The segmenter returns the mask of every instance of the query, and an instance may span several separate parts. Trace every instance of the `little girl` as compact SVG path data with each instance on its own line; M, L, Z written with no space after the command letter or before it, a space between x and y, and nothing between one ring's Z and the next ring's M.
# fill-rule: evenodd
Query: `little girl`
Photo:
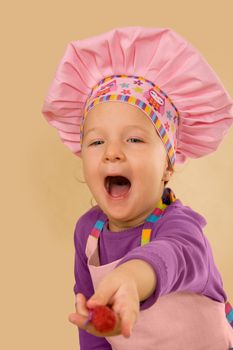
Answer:
M79 327L80 349L149 350L229 350L233 345L233 314L224 291L220 274L214 262L210 245L202 230L206 223L205 218L181 202L170 188L166 186L172 175L176 164L184 163L187 158L197 158L215 151L233 122L232 101L214 72L200 54L186 41L171 29L128 27L115 29L101 35L69 44L57 71L43 107L43 114L52 125L57 128L62 140L74 153L82 158L85 180L97 204L78 220L75 230L75 277L76 313L70 315L69 320ZM94 328L88 317L88 311L99 305L109 305L119 317L114 331L101 333Z

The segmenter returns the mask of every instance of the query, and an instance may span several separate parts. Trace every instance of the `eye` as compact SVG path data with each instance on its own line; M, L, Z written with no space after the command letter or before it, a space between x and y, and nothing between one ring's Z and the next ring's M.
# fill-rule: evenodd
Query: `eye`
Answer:
M96 146L101 144L105 141L98 140L96 141L95 141L89 144L89 146Z
M140 143L141 141L141 143L144 141L138 138L133 137L128 139L129 141L130 139L132 143Z

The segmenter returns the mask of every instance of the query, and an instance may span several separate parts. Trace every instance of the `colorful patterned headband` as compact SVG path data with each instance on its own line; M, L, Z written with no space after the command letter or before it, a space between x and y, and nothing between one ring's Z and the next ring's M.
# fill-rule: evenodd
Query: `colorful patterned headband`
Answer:
M83 115L83 119L81 125L81 144L82 142L82 133L83 127L87 113L91 109L96 105L100 103L111 101L126 102L139 108L149 117L156 129L165 147L167 153L172 165L174 165L177 142L177 137L179 118L179 114L177 109L165 92L160 89L160 88L150 81L138 76L118 75L114 75L102 79L99 83L94 86L87 99Z

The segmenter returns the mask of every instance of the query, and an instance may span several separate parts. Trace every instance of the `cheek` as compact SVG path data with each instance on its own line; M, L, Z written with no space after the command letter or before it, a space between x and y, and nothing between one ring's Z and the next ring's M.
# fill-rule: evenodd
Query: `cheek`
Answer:
M140 162L138 162L132 167L133 171L133 180L136 186L139 186L139 188L144 188L144 190L148 191L148 189L151 185L151 182L156 180L155 170L154 169L151 165L149 160L145 161L144 160Z
M151 153L150 157L145 157L141 158L141 160L136 163L135 162L134 170L135 178L137 178L139 182L139 184L144 186L146 188L155 187L160 186L162 177L163 177L164 161L164 157L163 157L159 154L155 154Z
M157 172L162 174L166 165L167 157L167 153L165 148L161 141L160 141L156 149L154 149L151 155L151 159L152 167L157 170Z
M83 172L84 176L86 181L89 182L90 175L92 170L93 169L92 164L88 158L84 155L82 160Z
M99 178L98 175L98 165L96 159L88 156L89 157L84 156L82 164L83 164L83 174L86 182L88 186L91 191L95 188Z

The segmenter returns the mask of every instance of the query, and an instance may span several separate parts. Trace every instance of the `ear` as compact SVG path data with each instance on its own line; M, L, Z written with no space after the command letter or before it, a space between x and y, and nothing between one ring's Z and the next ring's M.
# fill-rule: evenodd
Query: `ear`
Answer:
M168 161L167 164L167 166L165 170L164 169L164 173L162 179L164 181L169 181L171 178L173 174L174 170L171 165L170 161Z
M171 179L173 172L169 170L166 170L164 173L162 180L165 181L169 181Z

